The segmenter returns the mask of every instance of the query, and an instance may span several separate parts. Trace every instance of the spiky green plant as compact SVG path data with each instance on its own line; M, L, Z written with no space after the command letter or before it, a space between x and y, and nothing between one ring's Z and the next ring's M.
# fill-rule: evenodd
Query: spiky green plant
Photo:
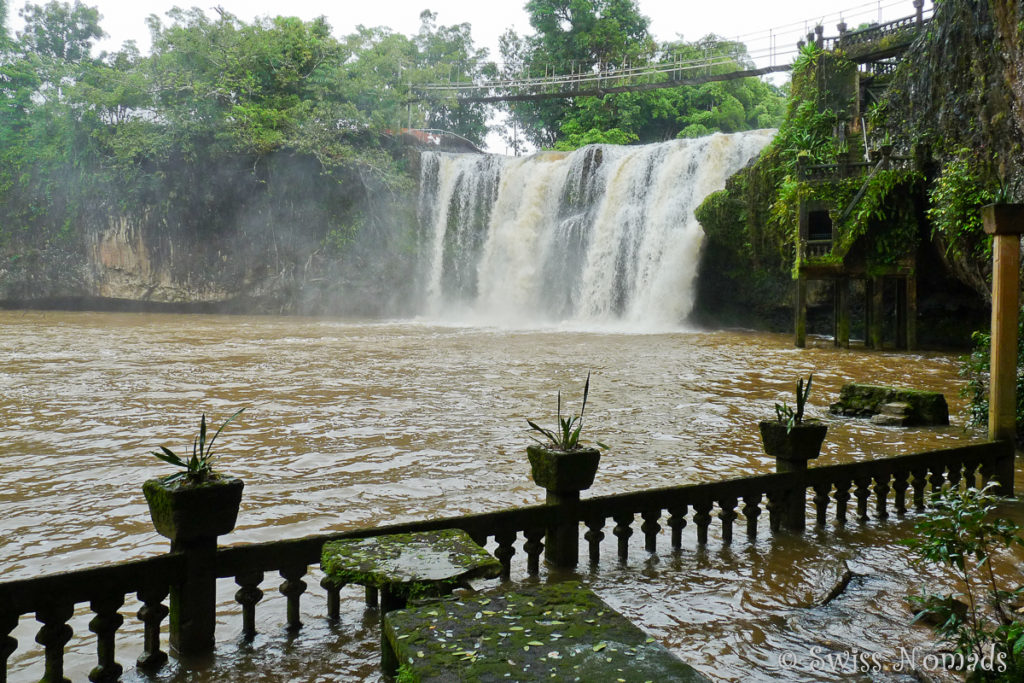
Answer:
M555 450L569 451L580 448L579 441L589 390L590 373L588 373L583 392L583 396L580 414L561 417L561 398L559 390L557 398L557 414L558 426L556 430L547 430L527 418L528 425L531 429L543 435L547 441L534 437L539 444L547 446L549 441L551 447ZM606 447L598 441L598 446Z
M208 480L212 472L213 447L216 439L224 428L244 411L244 407L237 411L221 424L212 437L207 443L207 425L205 413L201 417L200 429L193 442L192 454L190 458L184 459L165 446L161 446L159 451L152 451L151 454L163 461L175 466L183 468L185 472L178 472L165 478L164 482L172 482L183 478L192 483L199 483Z
M798 379L796 390L796 400L797 406L795 412L784 400L781 405L776 402L775 407L778 422L786 425L787 429L787 433L791 432L794 426L801 424L804 414L805 405L811 389L813 374L809 375L805 386L803 378Z

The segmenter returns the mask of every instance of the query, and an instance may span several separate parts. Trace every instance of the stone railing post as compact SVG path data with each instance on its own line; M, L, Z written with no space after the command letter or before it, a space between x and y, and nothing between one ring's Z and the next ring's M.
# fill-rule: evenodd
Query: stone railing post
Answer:
M793 531L803 531L805 527L805 494L806 490L805 479L805 474L807 470L807 459L789 459L776 456L776 472L792 474L792 486L784 493L779 511L781 516L781 524L783 528Z
M548 563L559 568L574 568L578 565L579 527L580 523L578 508L581 492L591 486L599 464L600 452L594 448L584 448L568 451L551 450L538 446L530 446L527 450L530 459L532 476L536 484L546 490L546 505L559 507L562 513L559 520L549 525L545 535L545 557Z
M199 656L213 652L215 641L216 605L216 583L215 564L217 537L212 536L171 541L171 552L182 553L186 556L185 570L181 582L170 587L169 641L174 652L181 656Z
M181 553L185 559L184 573L170 587L169 610L169 640L172 650L181 657L197 657L212 654L215 643L216 605L216 556L218 536L229 533L234 527L244 484L240 479L223 476L197 485L168 486L161 480L148 480L143 487L156 531L171 540L171 553Z
M981 208L985 232L993 236L993 270L989 413L989 439L1013 442L1016 436L1016 391L1020 270L1020 241L1024 228L1024 204L993 204ZM1014 457L1009 457L1004 460L993 474L1004 495L1013 495Z
M916 23L919 25L923 23L923 12L924 0L913 0L913 5L915 9L916 19Z
M805 529L806 481L807 464L809 460L818 458L828 426L815 420L805 420L798 424L791 425L775 420L762 420L759 425L764 451L775 458L777 473L791 475L781 500L777 502L781 524L784 528L794 531L801 531Z
M545 504L552 506L562 506L565 521L548 527L545 536L545 557L547 562L553 566L561 568L574 568L578 565L579 521L570 524L569 520L576 520L578 504L580 499L580 491L557 491L547 490Z

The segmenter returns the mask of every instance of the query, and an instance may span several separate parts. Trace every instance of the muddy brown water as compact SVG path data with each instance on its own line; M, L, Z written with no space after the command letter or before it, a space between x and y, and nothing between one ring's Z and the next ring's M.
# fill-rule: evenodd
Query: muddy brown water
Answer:
M507 330L412 321L379 322L284 318L33 312L0 312L0 574L5 581L165 552L168 543L152 531L139 485L167 468L147 453L159 445L185 450L204 411L216 422L244 405L245 414L220 437L218 467L247 481L237 529L223 543L263 541L414 519L456 515L542 502L543 492L529 481L524 417L553 423L556 391L575 409L587 371L594 373L584 435L608 444L593 495L771 472L774 462L762 454L756 424L779 399L791 397L796 377L815 373L808 414L830 421L821 465L975 442L981 435L964 431L955 354L844 351L819 338L806 350L794 349L788 336L745 332L683 332L648 334L563 329ZM741 535L727 548L715 539L700 549L689 535L681 551L642 552L642 534L626 565L609 558L580 574L603 598L715 680L909 680L909 663L919 664L933 641L926 627L912 625L902 597L925 580L949 582L943 573L914 566L899 539L909 535L913 520L892 519L748 541ZM303 603L305 628L296 638L285 634L278 577L267 577L258 616L262 633L252 645L237 644L241 626L231 582L221 582L222 611L216 660L197 672L168 667L159 680L375 681L377 648L376 614L362 609L358 593L346 594L341 624L327 625L315 571ZM828 416L827 406L849 380L939 390L951 404L953 426L901 431ZM35 622L27 615L15 633L20 645L10 662L10 681L37 680L41 674ZM86 612L79 610L68 658L71 678L82 681L95 658ZM814 607L815 597L844 559L855 575L845 594L825 607ZM135 604L129 601L117 658L129 666L140 652ZM1021 581L1019 556L1002 564L1010 580ZM865 660L879 671L854 672Z

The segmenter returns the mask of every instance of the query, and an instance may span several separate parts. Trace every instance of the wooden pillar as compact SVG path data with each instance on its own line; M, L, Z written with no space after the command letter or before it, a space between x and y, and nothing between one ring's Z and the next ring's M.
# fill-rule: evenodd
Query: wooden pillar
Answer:
M864 278L864 337L863 335L865 349L871 349L871 335L870 337L871 323L872 280L869 278Z
M1020 275L1020 236L1024 229L1024 204L997 204L983 207L982 214L985 231L993 236L993 274L989 410L989 439L1013 441L1016 434L1016 397L1017 345ZM1013 457L1007 457L993 474L1000 483L1001 494L1013 495Z
M1020 256L1019 255L1019 235L996 234L993 238L993 273L991 343L991 390L989 417L989 435L992 440L1011 439L1015 436L1016 411L1015 406L1017 350L1017 322Z
M905 300L906 322L905 332L906 340L906 348L914 351L917 347L917 330L916 326L917 312L917 290L916 275L908 275L905 279Z
M832 328L833 334L833 344L835 347L839 347L839 336L838 332L840 315L839 312L839 280L832 280L833 298L833 324Z
M794 343L796 347L802 348L806 347L806 316L807 282L803 276L799 276L796 282L795 309L795 336Z
M985 231L993 236L993 279L992 302L989 434L992 439L1012 439L1015 434L1015 411L1017 336L1019 301L1020 235L1024 230L1024 205L1004 205L983 206L982 213Z
M907 313L906 282L904 278L899 278L896 283L895 294L896 299L895 303L896 321L896 349L907 349Z
M835 290L835 346L848 349L850 345L850 283L849 278L843 277L836 280L834 286Z
M884 309L884 280L880 276L867 279L867 309L869 313L866 334L866 347L879 350L883 349Z

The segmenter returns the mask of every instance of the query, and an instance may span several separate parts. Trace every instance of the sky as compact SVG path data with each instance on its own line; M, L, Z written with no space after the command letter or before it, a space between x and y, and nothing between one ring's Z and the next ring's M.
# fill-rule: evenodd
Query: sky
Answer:
M152 13L164 19L164 13L175 5L185 7L197 6L214 17L213 7L219 6L247 21L264 16L289 15L309 20L321 15L326 17L336 36L348 35L359 25L388 27L404 35L418 31L420 14L425 8L437 12L440 25L470 23L476 45L490 48L493 58L497 58L497 37L509 27L522 34L532 33L524 8L526 0L292 0L287 2L263 0L83 0L84 4L98 7L102 16L101 25L110 36L99 45L99 49L114 50L126 40L134 39L144 54L149 50L149 39L144 19ZM851 27L863 22L893 19L913 14L912 0L784 0L778 3L761 0L637 0L641 12L651 19L651 31L657 40L672 40L679 36L692 41L711 33L743 40L759 63L770 59L773 44L777 61L789 62L797 40L817 22L824 22L826 35L836 35L835 26L841 15ZM23 5L22 0L9 0L10 25L16 30L21 26L17 12Z

